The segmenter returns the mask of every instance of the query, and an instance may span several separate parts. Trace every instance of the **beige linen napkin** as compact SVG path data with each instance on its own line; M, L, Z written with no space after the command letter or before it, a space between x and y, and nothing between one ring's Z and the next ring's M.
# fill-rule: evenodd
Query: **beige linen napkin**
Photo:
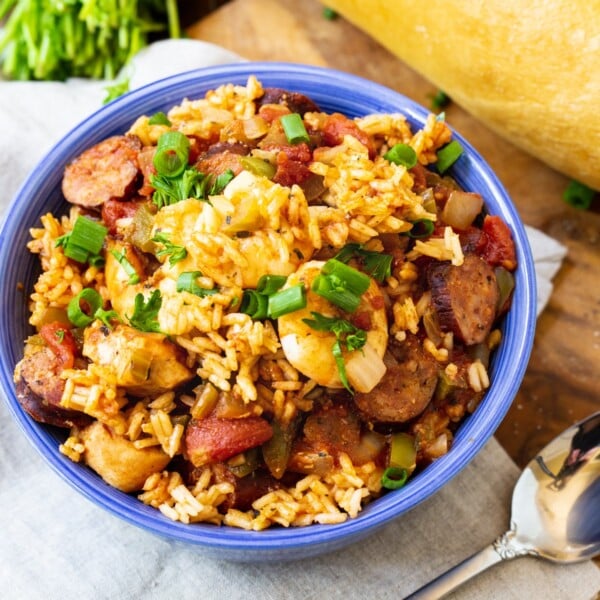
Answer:
M0 578L3 598L10 600L131 599L290 599L299 600L373 598L398 600L492 541L508 527L511 490L520 472L493 438L466 469L430 499L365 540L335 554L284 564L238 564L215 560L187 547L176 545L131 526L99 508L73 490L50 469L30 445L12 419L5 403L0 401ZM2 212L26 174L60 136L102 103L103 83L85 81L61 83L0 83L0 191ZM529 557L498 565L466 585L453 597L467 600L488 598L590 600L600 587L600 571L591 562L561 567ZM157 43L138 55L131 81L135 86L189 68L241 60L223 49L197 41L179 40ZM528 229L545 291L539 310L548 298L551 280L564 255L564 248L536 230Z

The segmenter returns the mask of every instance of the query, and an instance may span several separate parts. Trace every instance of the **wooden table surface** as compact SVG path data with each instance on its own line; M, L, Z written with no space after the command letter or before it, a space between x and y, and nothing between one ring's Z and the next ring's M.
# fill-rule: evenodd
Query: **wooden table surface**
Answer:
M447 121L470 141L491 165L510 194L524 222L540 229L566 245L568 254L554 282L554 290L548 306L539 319L532 355L520 390L496 435L497 439L517 464L523 467L540 448L567 426L599 409L600 373L600 216L597 205L590 211L579 211L568 206L561 198L567 179L499 137L455 104L446 109ZM192 24L186 31L191 37L218 44L251 60L277 60L333 67L383 84L426 106L436 88L365 34L340 17L331 21L322 17L323 7L317 0L233 0Z

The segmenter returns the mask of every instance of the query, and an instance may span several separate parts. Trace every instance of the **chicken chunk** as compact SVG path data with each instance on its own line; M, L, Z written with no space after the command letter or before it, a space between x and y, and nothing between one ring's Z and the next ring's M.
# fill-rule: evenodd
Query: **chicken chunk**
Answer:
M117 434L107 426L97 421L83 429L80 435L85 448L83 455L84 462L97 473L110 485L126 493L133 492L141 489L149 476L163 470L171 459L159 446L137 449L132 442L123 436Z
M118 325L114 330L110 330L98 322L85 330L83 354L97 364L113 368L116 385L126 388L128 393L135 396L142 396L161 393L171 390L190 380L195 374L183 364L182 350L166 338L163 334L142 332L125 325Z

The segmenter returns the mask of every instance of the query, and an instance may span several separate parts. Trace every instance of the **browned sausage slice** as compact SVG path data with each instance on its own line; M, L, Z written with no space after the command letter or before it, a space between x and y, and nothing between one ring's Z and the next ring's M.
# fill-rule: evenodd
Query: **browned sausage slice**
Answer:
M499 291L494 271L486 261L472 254L467 254L461 266L455 266L445 262L432 264L428 272L428 278L431 289L432 305L441 329L446 332L452 331L456 337L468 345L480 343L486 339L495 320Z
M70 428L74 426L81 428L86 426L91 423L93 419L84 413L63 408L59 406L49 403L42 397L34 393L29 385L22 378L16 382L16 396L19 403L25 412L37 422L43 423L63 428Z
M405 422L419 415L428 406L437 385L439 368L437 361L428 353L424 351L418 339L409 334L404 342L391 341L384 359L387 370L379 384L369 393L355 393L354 402L365 417L375 422L390 423L398 423Z
M62 190L65 197L70 203L90 208L99 206L109 199L126 199L134 192L140 172L138 160L138 155L142 147L141 141L136 136L113 136L88 149L66 167L62 184Z
M265 104L281 104L287 106L290 111L303 115L307 112L320 112L319 107L308 97L300 93L292 92L279 88L265 88L263 96L259 99L257 103L259 107Z

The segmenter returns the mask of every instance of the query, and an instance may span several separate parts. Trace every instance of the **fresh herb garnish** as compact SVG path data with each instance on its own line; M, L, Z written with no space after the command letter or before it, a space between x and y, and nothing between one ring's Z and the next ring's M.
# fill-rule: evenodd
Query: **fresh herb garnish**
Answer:
M218 293L218 288L205 288L198 285L197 280L202 274L200 271L190 271L188 272L184 272L180 274L177 280L176 287L177 292L185 291L200 297L212 295Z
M156 252L156 257L165 256L169 256L169 264L172 266L187 257L187 251L185 247L173 244L169 239L165 233L157 233L152 239L153 242L162 244L164 248Z
M334 333L336 340L332 347L332 352L335 359L341 382L350 393L354 393L348 381L345 365L343 358L343 349L350 351L362 349L366 342L367 338L367 333L365 330L358 328L348 321L344 319L332 317L328 317L316 312L311 312L313 319L302 319L308 326L318 331L324 331Z
M121 252L113 249L111 253L115 258L124 270L129 277L128 284L133 285L139 283L140 278L136 270L129 260L128 261L126 250L122 248Z
M229 169L216 177L202 173L193 167L187 167L180 176L173 178L157 175L151 177L151 183L155 190L153 197L153 202L159 209L190 198L207 201L209 196L220 194L228 183L233 179L234 175L233 171Z
M162 302L162 297L159 289L155 289L146 301L142 293L138 293L134 300L134 310L133 315L127 317L131 326L143 332L154 332L161 333L158 321L158 315Z
M362 244L356 243L349 243L342 248L334 258L342 262L346 263L353 258L358 259L362 266L363 270L379 283L383 282L386 278L391 276L391 266L393 258L392 255L364 249Z

